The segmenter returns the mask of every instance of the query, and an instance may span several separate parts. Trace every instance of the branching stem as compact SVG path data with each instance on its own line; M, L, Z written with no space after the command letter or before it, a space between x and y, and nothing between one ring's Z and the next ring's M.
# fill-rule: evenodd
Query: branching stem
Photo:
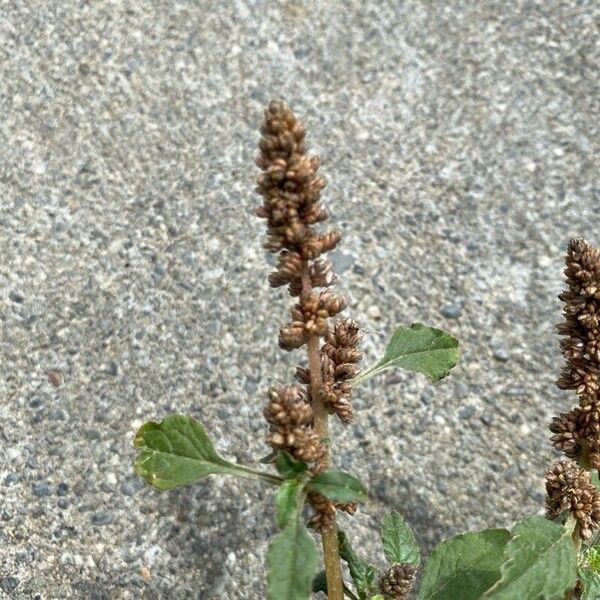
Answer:
M330 444L328 438L329 434L328 415L326 408L320 399L320 391L323 386L318 335L311 335L307 342L307 348L310 376L310 387L314 418L314 428L319 437L323 440L325 451L317 466L322 470L328 469L330 465ZM337 533L337 529L334 518L332 524L321 532L328 593L328 600L344 600L344 591ZM309 270L306 262L302 272L302 292L306 294L311 292L312 286Z

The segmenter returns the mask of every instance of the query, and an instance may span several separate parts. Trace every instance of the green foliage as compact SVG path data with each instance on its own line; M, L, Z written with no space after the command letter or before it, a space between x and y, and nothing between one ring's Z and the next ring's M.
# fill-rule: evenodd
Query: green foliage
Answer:
M276 535L271 542L267 554L267 565L268 573L267 577L268 595L268 600L280 600L284 598L288 600L307 600L310 594L311 586L318 564L318 556L315 542L299 519L298 513L295 518L291 519L281 532Z
M585 561L588 568L595 572L600 573L600 547L594 547L589 549L585 555Z
M139 429L134 440L134 445L141 450L135 461L135 471L149 483L160 490L166 490L195 482L211 474L226 474L266 479L272 482L277 481L277 477L267 474L260 473L246 467L232 463L219 456L201 424L193 418L177 414L172 414L159 423L149 421Z
M279 527L283 528L291 521L296 518L300 510L304 498L302 494L303 483L297 480L290 479L283 482L276 494L275 502L276 508L276 521Z
M354 501L365 501L367 498L367 490L359 480L352 476L339 471L327 471L316 476L310 480L310 487L335 502L346 503Z
M338 538L341 558L348 564L349 571L356 588L360 600L366 599L369 595L378 593L377 584L378 571L371 565L361 560L354 552L344 532L338 529Z
M581 567L579 570L579 579L583 587L583 592L581 596L581 600L598 600L600 597L600 574L586 567Z
M276 456L275 461L275 465L280 474L286 479L291 479L296 477L304 472L308 470L308 465L306 462L294 459L287 451L279 451Z
M385 515L382 522L382 539L385 556L390 563L407 563L420 564L420 552L412 531L401 515L398 512L394 511Z
M426 565L418 600L476 600L492 585L499 579L503 551L510 537L510 533L504 529L491 529L473 533L464 533L440 543L433 551ZM528 596L514 596L512 600L524 598Z
M277 492L275 502L276 506L277 524L283 530L275 536L271 542L267 553L268 583L268 600L279 600L284 597L293 600L308 600L318 563L318 557L315 543L299 518L304 501L303 482L291 479L284 481Z
M501 569L501 578L482 596L482 600L513 600L517 598L535 598L539 600L561 600L566 592L574 588L577 581L577 557L569 529L538 516L534 516L520 522L512 529L512 537L506 546Z
M416 322L410 327L399 326L395 331L386 349L383 357L376 363L360 373L351 383L358 384L388 368L399 367L425 374L434 382L439 380L446 376L459 360L458 340L442 330L428 327Z

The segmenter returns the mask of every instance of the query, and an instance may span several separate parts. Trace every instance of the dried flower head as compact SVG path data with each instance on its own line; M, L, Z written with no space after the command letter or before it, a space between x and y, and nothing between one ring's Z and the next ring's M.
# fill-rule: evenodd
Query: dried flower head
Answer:
M402 563L400 564L395 564L384 574L379 578L379 589L386 600L404 600L407 598L413 583L417 567L414 563Z
M600 523L600 493L591 481L589 472L580 468L572 461L562 460L555 463L553 468L546 473L546 499L547 517L552 520L567 510L576 519L580 536L584 539L588 539Z
M314 513L310 520L311 527L317 531L321 532L333 525L336 508L336 504L318 492L311 491L308 494L307 498L313 509Z
M586 240L576 239L570 242L567 251L565 272L567 288L559 297L564 303L564 321L558 327L558 332L566 338L560 343L567 364L556 385L564 389L574 389L587 402L593 400L598 401L600 386L600 249L592 247Z
M558 416L553 417L552 421L549 427L550 431L554 434L551 439L553 444L556 449L562 452L568 457L572 459L577 459L581 453L581 446L579 440L579 419L581 412L580 407L575 407L567 413L562 413Z
M564 452L567 457L580 460L594 468L600 468L600 279L600 250L580 239L570 241L567 252L565 273L567 288L559 297L564 303L563 315L565 319L558 327L559 333L564 336L560 347L567 363L556 385L563 389L574 389L579 396L579 406L553 419L550 428L553 434L552 441L555 447Z
M319 157L307 155L305 138L306 130L287 104L280 100L273 100L265 112L265 119L261 129L262 137L259 144L260 154L255 162L264 172L259 176L257 191L263 198L263 203L256 211L256 215L267 220L267 238L264 247L273 252L281 252L276 270L270 275L269 280L272 286L289 285L291 295L297 295L301 292L300 272L305 261L314 259L335 247L341 238L337 232L318 233L312 226L328 219L328 213L320 203L320 192L325 186L325 180L317 174ZM313 287L330 285L332 278L328 263L315 263L310 272Z
M305 391L295 386L276 386L269 391L269 402L262 412L271 426L267 441L273 448L286 450L297 459L311 462L316 460L323 454L324 448L318 436L312 428L313 410Z

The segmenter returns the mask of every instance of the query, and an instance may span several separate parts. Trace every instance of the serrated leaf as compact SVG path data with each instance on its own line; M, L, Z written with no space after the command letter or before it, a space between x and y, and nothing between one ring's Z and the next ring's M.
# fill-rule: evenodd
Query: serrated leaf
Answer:
M306 462L294 459L287 451L279 451L275 459L275 465L280 474L286 479L293 479L308 469L308 465Z
M579 569L579 579L583 587L583 591L581 596L581 600L598 600L600 597L600 574L584 567Z
M352 384L358 384L386 369L398 367L425 374L434 382L439 380L446 376L457 363L459 358L458 340L442 330L431 328L419 323L415 323L410 327L400 326L396 328L382 358L376 363L360 373L352 380Z
M311 592L311 586L318 564L318 556L315 542L302 523L296 518L288 523L284 529L274 537L269 546L267 554L267 564L268 572L267 576L268 600L307 600Z
M377 579L378 573L377 569L359 558L354 552L344 532L338 529L338 538L340 554L341 558L348 564L349 571L358 593L361 600L371 594L377 593Z
M499 579L503 551L511 535L506 529L491 529L478 532L464 533L442 542L435 547L426 565L420 590L418 600L476 600L492 585Z
M149 483L160 490L166 490L195 482L211 474L226 474L266 479L273 482L278 482L280 478L267 474L262 474L246 467L232 463L219 456L201 424L193 418L177 414L172 414L159 423L155 422L148 422L139 429L134 440L134 445L141 450L134 463L136 472Z
M276 510L276 521L279 528L283 529L291 521L298 518L298 514L301 508L303 483L297 480L285 480L277 491L275 500Z
M394 511L385 515L382 521L382 539L385 556L390 563L410 563L418 565L420 562L420 554L419 549L412 531L401 515L398 512Z
M542 517L534 516L519 522L512 530L512 537L506 546L501 571L501 578L482 596L482 600L513 600L517 598L536 598L536 600L561 600L566 592L574 588L577 581L577 556L569 530Z
M316 476L310 480L310 487L335 502L346 503L356 501L364 501L368 498L367 490L358 479L348 474L338 471L326 471Z
M327 594L327 586L326 571L321 571L314 577L311 589L313 593L321 592L321 591Z

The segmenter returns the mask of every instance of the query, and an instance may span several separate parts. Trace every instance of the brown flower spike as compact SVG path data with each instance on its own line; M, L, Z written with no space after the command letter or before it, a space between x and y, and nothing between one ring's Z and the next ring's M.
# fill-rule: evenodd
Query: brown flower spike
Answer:
M593 247L585 240L577 239L571 241L568 247L565 272L567 288L559 297L564 303L564 321L557 328L564 337L560 345L566 361L566 365L557 384L561 389L574 389L579 397L579 406L554 418L550 427L554 435L552 439L554 446L571 458L580 460L596 469L600 468L600 249Z
M562 460L555 463L553 468L546 473L546 489L547 495L546 499L547 517L551 519L557 518L561 513L568 511L575 517L581 539L588 539L600 523L600 493L590 479L590 473L580 468L571 461Z
M341 237L336 231L320 232L314 227L328 219L328 214L320 201L320 194L325 185L324 179L317 174L319 158L307 154L304 127L284 101L274 100L269 104L261 130L260 153L256 161L262 172L257 181L257 192L263 197L262 205L256 209L256 215L266 220L267 236L263 247L278 255L276 267L268 279L272 287L287 286L291 296L299 298L290 311L290 321L279 329L279 346L287 352L307 345L309 367L299 366L295 377L304 387L279 387L271 390L264 414L271 427L266 441L275 449L287 450L296 458L313 463L312 472L319 472L329 467L329 452L327 444L327 413L334 413L345 423L352 421L351 390L350 381L358 372L356 364L362 358L358 348L360 338L358 325L351 319L338 320L332 330L328 320L348 307L346 299L328 290L316 292L314 288L329 288L335 281L330 260L321 256L339 244ZM328 543L337 550L337 535L335 531L335 510L340 509L353 514L357 505L338 505L313 492L308 498L315 511L311 524L323 534L324 548Z
M570 241L567 252L565 273L567 288L559 297L564 303L564 320L558 327L559 333L564 337L560 347L567 363L556 385L562 389L574 389L579 398L579 404L569 411L554 417L550 425L553 446L565 454L570 460L558 461L546 475L546 505L548 518L554 519L564 512L570 512L577 522L577 532L580 538L587 539L600 524L600 492L591 481L588 469L600 469L600 250L580 238Z

